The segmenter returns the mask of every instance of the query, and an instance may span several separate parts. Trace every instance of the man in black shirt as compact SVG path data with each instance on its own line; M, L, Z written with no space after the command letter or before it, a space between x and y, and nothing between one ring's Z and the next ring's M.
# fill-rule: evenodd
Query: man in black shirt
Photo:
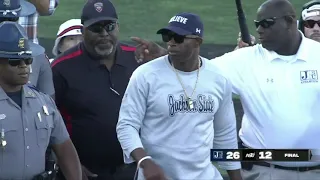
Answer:
M62 113L72 140L78 152L83 168L84 180L88 177L95 177L100 180L133 180L136 164L124 165L122 150L117 139L116 130L116 126L118 119L118 115L122 98L132 73L139 65L136 61L134 55L135 48L123 44L118 42L118 37L119 27L117 13L112 3L107 0L91 0L86 3L82 12L81 19L83 26L83 42L58 56L52 63L53 76L56 95L56 103Z

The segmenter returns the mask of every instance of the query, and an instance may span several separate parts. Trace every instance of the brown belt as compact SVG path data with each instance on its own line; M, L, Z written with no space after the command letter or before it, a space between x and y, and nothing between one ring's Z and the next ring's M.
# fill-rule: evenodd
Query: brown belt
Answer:
M314 170L320 169L320 165L316 166L308 167L286 167L277 165L273 165L269 163L265 162L253 162L254 165L262 166L267 167L273 167L277 169L286 170L294 171L303 172Z

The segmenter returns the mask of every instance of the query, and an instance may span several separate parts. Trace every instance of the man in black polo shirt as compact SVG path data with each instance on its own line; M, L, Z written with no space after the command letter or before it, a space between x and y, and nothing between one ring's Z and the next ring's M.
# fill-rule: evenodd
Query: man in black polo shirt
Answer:
M64 117L69 132L72 140L78 152L83 168L84 175L87 177L98 176L93 179L106 180L133 180L135 169L135 164L125 166L123 162L123 154L119 143L117 139L116 126L118 119L118 115L122 98L132 73L139 65L136 61L134 55L135 48L118 42L119 25L116 11L112 3L107 0L90 0L85 5L82 12L81 19L83 26L83 42L58 56L52 63L53 76L56 95L56 103Z

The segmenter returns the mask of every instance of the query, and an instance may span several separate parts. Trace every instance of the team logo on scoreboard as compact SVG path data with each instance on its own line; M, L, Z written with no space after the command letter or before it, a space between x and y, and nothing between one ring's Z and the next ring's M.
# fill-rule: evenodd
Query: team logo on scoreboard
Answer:
M241 151L236 149L211 149L211 161L240 161L242 159L241 155Z
M213 161L218 160L222 160L223 158L223 151L211 151L211 160Z

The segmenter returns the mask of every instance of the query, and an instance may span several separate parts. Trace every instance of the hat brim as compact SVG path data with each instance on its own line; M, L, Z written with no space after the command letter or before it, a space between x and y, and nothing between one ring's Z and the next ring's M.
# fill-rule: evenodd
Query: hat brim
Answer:
M28 43L32 52L32 57L35 57L41 55L45 53L45 50L42 46L32 42L33 41L29 40Z
M103 21L117 21L117 20L116 18L106 17L97 17L99 18L94 18L89 20L85 20L83 24L84 27L87 27L92 25L98 22Z
M28 44L32 52L32 54L31 55L27 55L25 54L21 55L15 54L17 55L7 54L0 54L0 58L9 58L16 59L27 58L31 58L41 55L45 53L45 49L41 46L35 43L34 43L30 40L28 40Z
M55 41L55 42L54 46L52 50L52 54L55 56L58 56L58 46L62 38L63 37L58 37Z
M179 35L185 36L186 35L191 35L192 33L181 28L179 27L169 26L164 28L163 28L157 31L157 34L161 34L166 33L169 31L171 31Z
M5 15L4 16L1 12L0 14L0 17L11 18L24 17L29 16L35 13L36 13L36 9L34 5L29 2L28 2L24 0L20 0L20 2L21 10L16 12L18 14L14 15L13 13L8 13Z
M18 55L6 54L0 54L0 58L4 58L7 59L5 58L12 59L18 59L16 60L22 59L33 58L32 55L24 55L26 54L22 55Z
M24 0L20 0L21 9L19 17L23 17L32 15L32 14L36 13L36 9L34 5L29 2L28 2Z
M55 41L52 51L52 54L55 56L59 55L58 54L58 47L60 42L63 37L72 36L82 35L82 33L77 33L73 30L71 31L70 31L62 36L58 37L57 38Z

